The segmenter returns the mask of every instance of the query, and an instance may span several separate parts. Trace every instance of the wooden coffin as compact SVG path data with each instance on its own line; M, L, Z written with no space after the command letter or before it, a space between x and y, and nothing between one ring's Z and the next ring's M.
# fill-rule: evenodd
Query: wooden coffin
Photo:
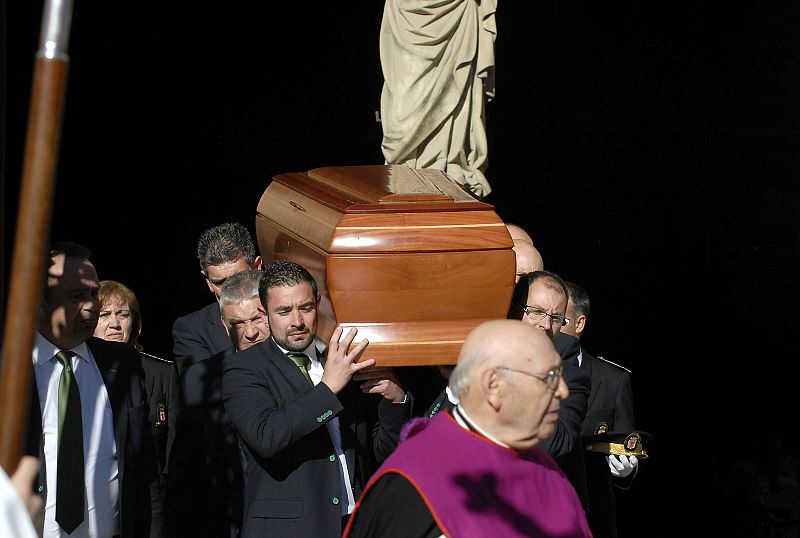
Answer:
M321 298L318 335L327 341L338 323L345 328L358 327L357 342L366 337L370 342L362 358L374 358L377 364L391 366L454 364L467 333L482 321L506 317L514 286L515 258L511 236L491 205L480 201L440 171L414 169L400 165L368 165L318 168L305 173L287 173L275 176L258 202L256 221L257 244L266 263L277 258L295 261L309 270L317 281Z

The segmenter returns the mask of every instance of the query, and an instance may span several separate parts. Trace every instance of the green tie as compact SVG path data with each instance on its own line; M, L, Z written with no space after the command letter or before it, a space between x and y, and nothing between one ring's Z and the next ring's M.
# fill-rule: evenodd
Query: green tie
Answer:
M310 360L308 356L302 353L293 353L291 352L287 354L290 359L296 364L304 376L313 387L314 384L308 372L308 367Z
M61 350L56 355L56 359L63 367L59 382L58 397L58 440L56 506L56 521L66 533L71 533L84 521L84 502L85 492L82 417L80 395L71 364L71 359L76 353Z

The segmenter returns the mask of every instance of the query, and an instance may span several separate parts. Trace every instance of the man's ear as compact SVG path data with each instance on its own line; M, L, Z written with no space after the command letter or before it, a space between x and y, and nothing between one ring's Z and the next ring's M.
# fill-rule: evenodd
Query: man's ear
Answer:
M252 269L256 270L260 270L262 269L263 261L261 256L259 255L260 256L256 256L252 265Z
M584 315L579 315L575 321L575 332L577 337L580 338L585 328L587 321L587 317Z
M266 310L260 307L257 307L257 309L267 327L269 327L269 319Z
M481 391L484 397L494 410L500 410L502 399L502 395L505 391L506 379L494 368L487 368L481 373L479 378Z

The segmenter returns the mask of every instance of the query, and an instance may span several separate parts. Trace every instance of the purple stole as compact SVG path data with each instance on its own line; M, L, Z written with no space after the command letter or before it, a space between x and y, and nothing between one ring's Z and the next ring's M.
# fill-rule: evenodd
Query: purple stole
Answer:
M454 419L450 412L441 412L430 419L414 419L409 434L372 477L364 493L382 476L388 473L397 473L405 477L415 488L428 507L440 529L449 537L488 536L505 537L590 537L591 533L576 491L552 458L538 447L521 452L497 445L479 434L464 429Z

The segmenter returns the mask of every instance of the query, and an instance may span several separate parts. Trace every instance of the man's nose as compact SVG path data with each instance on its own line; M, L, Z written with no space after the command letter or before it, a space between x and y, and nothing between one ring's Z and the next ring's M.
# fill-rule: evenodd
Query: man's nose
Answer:
M258 336L259 332L256 326L256 322L252 321L253 320L249 320L245 323L244 334L245 338L249 340L255 339Z
M566 398L570 393L566 383L563 378L564 377L559 377L559 381L556 389L555 394L558 398L562 400Z
M305 324L304 323L303 317L299 311L300 310L293 310L290 315L291 317L291 322L293 326L301 327Z

